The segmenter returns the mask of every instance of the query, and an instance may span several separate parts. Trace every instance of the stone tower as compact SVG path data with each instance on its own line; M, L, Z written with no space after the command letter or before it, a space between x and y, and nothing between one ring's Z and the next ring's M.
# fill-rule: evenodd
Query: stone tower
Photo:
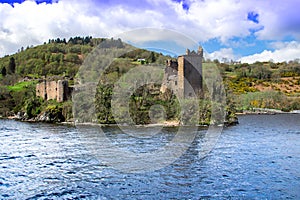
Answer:
M59 80L57 83L57 102L62 102L67 100L68 99L69 89L68 85L68 81L64 80Z
M202 90L202 67L203 51L202 47L199 47L197 52L193 51L191 51L187 49L186 54L178 57L178 95L179 95L184 98L195 97L195 95L200 97Z

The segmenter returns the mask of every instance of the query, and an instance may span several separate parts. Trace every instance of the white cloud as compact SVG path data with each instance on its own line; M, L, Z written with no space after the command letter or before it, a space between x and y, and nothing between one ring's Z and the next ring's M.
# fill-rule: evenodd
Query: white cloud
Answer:
M108 24L103 25L100 20L100 17L88 15L90 8L84 4L78 4L68 1L64 1L52 4L40 3L42 4L37 4L33 1L26 1L21 4L15 3L13 8L7 4L0 4L1 19L0 24L0 42L5 50L0 52L0 56L14 52L23 46L25 47L29 45L36 45L46 41L51 38L64 37L68 38L69 37L79 35L98 35L108 36L108 31L102 31L105 30L109 30Z
M219 0L201 1L193 0L187 1L189 5L188 13L182 6L182 3L178 3L171 0L156 0L126 1L112 0L103 2L94 0L83 1L75 0L61 0L56 3L50 4L43 3L37 4L33 1L26 1L21 4L14 4L14 8L7 4L0 4L0 56L15 52L23 46L34 45L40 44L51 38L63 37L67 38L78 35L91 35L94 37L111 37L133 29L149 27L152 28L163 28L177 31L187 36L200 43L213 38L218 38L224 44L228 46L228 39L235 37L247 37L250 33L249 29L253 29L257 30L263 26L263 30L257 32L258 37L265 39L271 39L278 36L282 37L288 35L296 36L300 32L296 26L299 21L298 12L295 6L297 0L275 1L267 0L263 2L260 0L246 1L238 0ZM247 19L247 14L252 11L259 14L259 23L257 24ZM143 40L148 37L139 35L136 40ZM280 12L289 10L297 16L291 17L288 12ZM276 5L273 7L269 4Z
M257 9L260 16L260 22L264 27L264 29L258 32L257 35L259 39L263 39L272 40L281 39L287 36L293 37L299 39L300 39L300 21L299 8L300 4L299 0L291 0L279 1L268 0L262 1L257 2Z
M249 29L257 28L258 25L248 20L247 19L247 13L252 10L251 6L250 6L239 1L231 0L222 0L218 1L214 0L212 1L197 1L191 6L190 11L188 17L191 21L195 23L196 27L201 27L201 31L194 30L196 34L202 34L203 40L207 40L211 38L220 38L222 42L224 42L233 36L237 36L241 37L244 36L249 35Z
M208 59L212 60L217 59L221 62L225 62L233 60L233 61L236 60L236 56L234 54L233 49L229 48L223 48L218 51L215 51L211 53L205 53L204 56L207 60Z
M33 1L26 1L21 4L14 4L14 8L7 4L0 4L1 21L0 22L0 42L4 49L0 54L2 55L15 51L22 46L34 45L39 44L51 38L64 37L68 37L76 35L95 35L102 29L101 34L108 35L106 31L102 30L109 30L107 26L101 27L100 17L96 16L90 16L88 13L89 8L83 4L78 4L65 1L52 4L37 4Z
M272 45L277 48L276 50L272 51L266 50L258 54L256 54L240 58L241 62L246 63L253 63L257 61L262 61L260 62L273 60L275 62L280 62L293 60L298 59L300 59L300 43L295 41L291 41L293 42L289 42L281 43L279 42Z
M48 40L49 38L66 37L77 35L92 35L96 37L106 36L109 37L132 29L148 27L163 28L174 30L187 35L198 41L204 41L214 37L219 37L224 41L234 35L242 36L248 34L248 28L255 27L254 24L246 20L246 15L248 8L244 8L241 3L234 3L234 0L228 0L204 2L192 1L189 12L182 8L182 4L174 2L170 0L146 0L144 8L140 2L140 8L134 9L137 4L131 1L132 5L116 3L108 6L103 3L102 4L91 1L74 1L62 0L57 3L49 4L43 3L37 4L33 1L26 1L21 4L14 4L14 8L7 4L0 4L0 41L2 45L5 40L10 42L8 46L6 44L0 56L15 51L22 46L35 45ZM236 24L240 24L237 28Z

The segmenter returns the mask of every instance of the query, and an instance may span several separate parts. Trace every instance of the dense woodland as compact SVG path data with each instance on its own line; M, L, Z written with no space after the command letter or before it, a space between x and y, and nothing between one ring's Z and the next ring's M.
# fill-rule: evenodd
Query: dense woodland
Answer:
M72 101L60 103L53 100L45 101L35 96L35 86L41 79L68 79L70 85L74 85L79 78L78 70L90 53L100 44L103 48L124 49L131 47L118 39L93 38L88 36L86 37L75 37L67 40L58 38L50 40L39 46L22 48L17 53L0 58L0 116L4 117L17 115L21 120L38 119L41 115L46 113L52 116L51 121L61 121L72 120ZM200 124L206 124L210 123L211 110L218 102L211 101L224 85L226 93L226 107L221 109L225 111L222 115L226 116L225 122L235 117L235 113L258 108L271 108L285 111L300 110L300 65L299 60L279 63L269 62L257 62L253 64L229 63L221 63L217 60L211 61L206 60L203 65L204 74L209 80L211 66L216 66L221 74L224 84L210 83L205 85L199 111L200 118L195 120ZM159 64L163 66L166 60L171 58L160 53L134 48L135 49L115 59L106 70L98 84L96 92L96 109L98 122L108 124L121 120L126 115L121 109L117 119L112 115L111 104L113 86L120 77L134 67L141 66ZM144 87L139 88L131 95L129 104L130 108L130 115L134 122L140 124L150 124L149 110L152 105L158 104L166 108L166 120L179 120L189 115L183 116L177 98L170 91L164 94L159 93L160 85L149 84ZM213 89L213 94L206 89L210 85ZM189 101L184 103L189 106ZM92 67L98 63L92 63Z

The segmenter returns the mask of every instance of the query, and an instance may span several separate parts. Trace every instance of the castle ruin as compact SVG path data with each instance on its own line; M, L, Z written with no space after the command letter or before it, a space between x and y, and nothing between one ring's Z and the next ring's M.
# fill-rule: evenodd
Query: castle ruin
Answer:
M170 89L181 98L188 98L192 97L201 96L202 90L202 67L203 51L202 47L199 47L197 52L186 49L186 54L178 57L176 61L171 60L167 60L166 65L163 86L162 84L161 91L163 94L168 87Z
M36 85L36 96L43 98L45 100L55 100L58 102L62 102L68 100L70 97L72 90L68 85L68 81L66 80L51 81L43 80L42 82Z

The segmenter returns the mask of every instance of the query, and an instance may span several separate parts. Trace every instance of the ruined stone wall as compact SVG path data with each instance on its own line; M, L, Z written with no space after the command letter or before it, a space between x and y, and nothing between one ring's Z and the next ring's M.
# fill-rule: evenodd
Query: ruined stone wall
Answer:
M47 100L56 100L57 96L57 82L55 81L47 81L46 84L46 90L47 96Z
M178 62L176 61L171 60L167 60L166 62L166 66L164 74L164 78L162 83L161 92L164 93L166 92L167 88L171 90L176 94L177 94L178 90L177 86L178 80L177 81L178 75Z
M46 96L46 81L44 81L36 85L36 96L40 97L44 99L48 98Z
M68 85L68 81L64 80L60 80L58 81L44 81L36 85L36 96L38 96L46 100L55 100L58 102L62 102L68 100L68 99L71 95L72 90L70 89Z
M176 75L177 75L178 67L178 62L176 61L171 60L167 60L166 65L165 71L165 75L169 76Z
M195 55L185 55L184 58L184 76L185 80L184 81L184 97L193 97L194 95L198 96L201 94L202 88L202 60L201 56Z
M68 98L69 89L68 85L68 81L63 80L59 80L57 83L57 101L60 102L66 101Z
M166 90L167 87L171 89L177 93L180 97L185 98L197 96L200 96L202 92L202 66L203 50L200 46L197 52L191 51L187 49L186 54L178 57L177 61L168 60L166 63L165 76L162 87L162 92Z
M184 80L185 82L184 74L185 76L184 71L184 58L185 57L181 56L179 57L178 58L178 93L181 98L185 97L184 96L184 87L185 85Z

